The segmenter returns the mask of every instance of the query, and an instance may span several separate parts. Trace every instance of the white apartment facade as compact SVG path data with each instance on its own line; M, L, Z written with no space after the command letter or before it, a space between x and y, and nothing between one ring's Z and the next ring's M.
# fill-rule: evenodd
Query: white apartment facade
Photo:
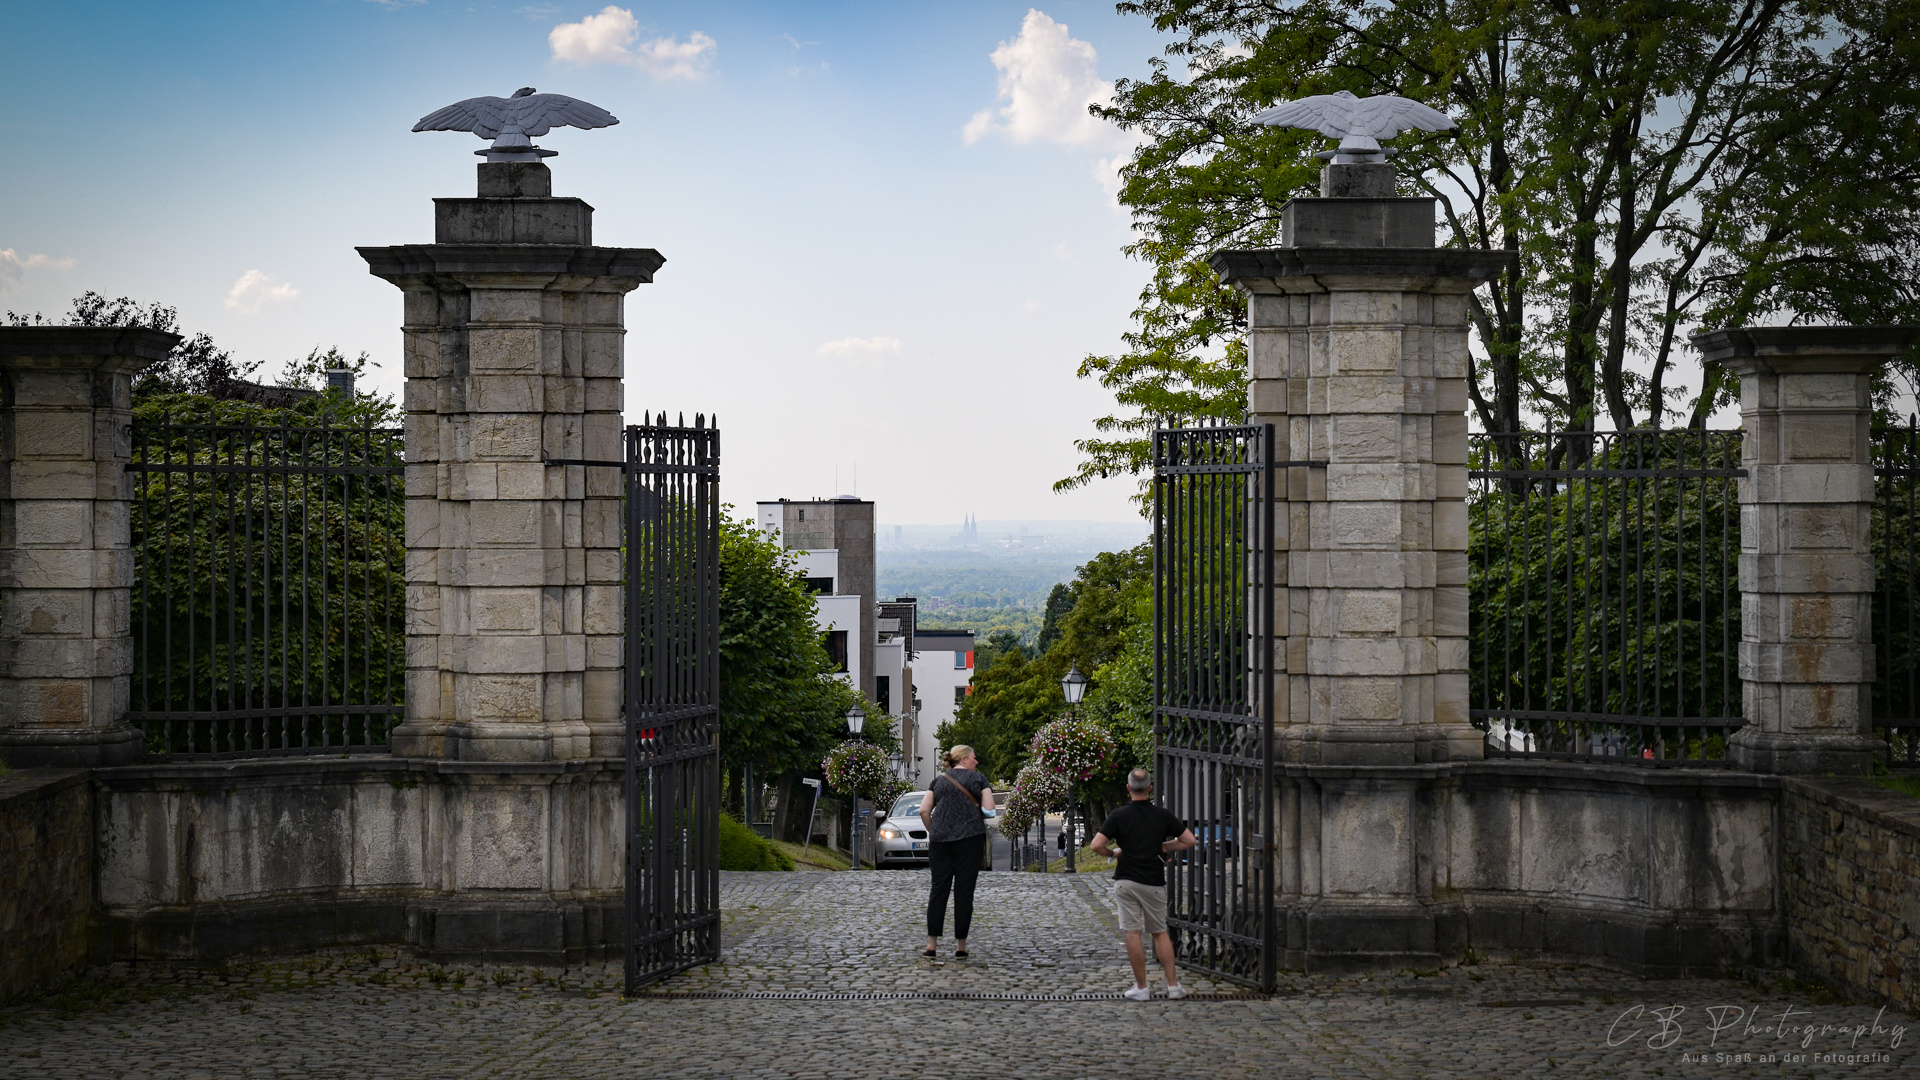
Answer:
M960 704L970 690L974 664L974 633L966 630L939 630L919 628L913 634L912 684L920 701L914 751L918 767L912 779L922 787L930 784L938 772L938 743L934 735L940 727L953 719Z

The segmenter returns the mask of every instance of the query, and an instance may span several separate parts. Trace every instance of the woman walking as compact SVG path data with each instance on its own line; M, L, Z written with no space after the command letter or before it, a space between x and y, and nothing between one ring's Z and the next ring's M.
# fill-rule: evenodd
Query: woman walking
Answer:
M949 892L953 893L956 958L966 958L975 889L987 835L983 810L994 810L993 794L985 777L977 771L978 761L971 746L957 745L942 753L941 762L949 770L937 776L921 803L921 819L928 824L931 888L927 909L927 946L924 957L936 957L938 941L943 929Z

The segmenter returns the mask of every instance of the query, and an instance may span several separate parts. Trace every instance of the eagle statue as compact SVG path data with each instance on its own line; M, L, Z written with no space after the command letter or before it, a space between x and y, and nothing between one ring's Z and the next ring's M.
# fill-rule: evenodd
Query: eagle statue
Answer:
M532 145L531 138L543 135L555 127L568 126L589 129L618 125L618 119L606 110L581 100L554 93L537 93L533 87L523 87L508 98L489 96L469 98L437 110L420 119L412 128L414 132L443 130L466 131L494 140L488 148L474 152L490 162L534 162L558 153Z
M1337 149L1319 154L1339 162L1383 161L1388 154L1380 146L1381 139L1390 139L1408 130L1437 131L1455 129L1455 122L1445 114L1422 103L1401 97L1388 95L1360 98L1344 90L1333 94L1317 95L1279 104L1254 115L1255 123L1271 126L1305 128L1341 141Z

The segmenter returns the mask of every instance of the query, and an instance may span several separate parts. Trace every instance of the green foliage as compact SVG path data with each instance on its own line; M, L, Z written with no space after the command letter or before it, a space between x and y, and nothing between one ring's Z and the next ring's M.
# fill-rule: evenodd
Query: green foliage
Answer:
M1080 714L1104 724L1120 742L1119 770L1122 775L1133 768L1151 768L1154 761L1152 697L1153 659L1153 636L1151 618L1151 598L1143 592L1136 600L1131 618L1123 633L1123 644L1118 656L1091 671L1092 684L1080 708Z
M721 814L719 824L719 869L734 871L791 871L795 869L794 861L768 841L755 833L746 825L729 814Z
M1524 409L1585 427L1604 414L1621 430L1680 411L1698 423L1726 397L1726 381L1711 373L1690 408L1668 381L1691 325L1730 326L1768 317L1867 323L1913 322L1920 316L1920 223L1909 197L1920 175L1920 85L1913 5L1879 0L1843 7L1824 2L1569 5L1536 0L1317 0L1288 4L1214 0L1128 0L1119 10L1145 16L1171 41L1142 78L1118 80L1112 105L1092 110L1143 139L1121 177L1138 238L1125 250L1152 267L1121 354L1087 357L1079 371L1114 392L1117 410L1100 420L1067 487L1145 467L1148 431L1158 422L1241 417L1245 405L1244 304L1204 262L1213 250L1277 245L1282 204L1317 192L1319 135L1251 124L1252 115L1275 101L1331 91L1409 96L1446 110L1460 122L1456 132L1396 139L1402 194L1439 197L1442 245L1514 252L1516 265L1469 299L1480 347L1469 361L1471 401L1484 430L1520 430Z
M893 737L894 721L835 675L814 624L816 603L797 578L797 559L747 520L724 519L720 539L720 710L722 762L729 769L752 765L763 775L814 768L824 754L845 734L845 712L857 702L867 714L867 734L878 743Z
M1045 652L1060 639L1062 631L1061 622L1072 609L1075 601L1074 593L1066 583L1056 583L1048 595L1044 610L1044 620L1036 646L1040 652Z
M1014 655L1024 661L1038 654L1021 644L1019 638L1010 631L1001 630L975 640L975 671L980 672L990 668L1001 656Z

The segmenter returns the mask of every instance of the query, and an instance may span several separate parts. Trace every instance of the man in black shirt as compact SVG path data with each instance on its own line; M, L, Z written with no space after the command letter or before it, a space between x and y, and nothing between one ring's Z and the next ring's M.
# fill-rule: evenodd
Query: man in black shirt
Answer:
M1166 977L1169 999L1185 998L1186 992L1178 982L1171 939L1167 931L1164 864L1172 855L1196 846L1199 842L1178 817L1152 803L1152 782L1150 772L1138 768L1129 774L1127 785L1131 801L1109 815L1091 842L1093 853L1116 858L1114 887L1119 927L1126 933L1126 948L1136 984L1123 995L1132 1000L1149 1000L1142 932L1153 935L1155 953Z

